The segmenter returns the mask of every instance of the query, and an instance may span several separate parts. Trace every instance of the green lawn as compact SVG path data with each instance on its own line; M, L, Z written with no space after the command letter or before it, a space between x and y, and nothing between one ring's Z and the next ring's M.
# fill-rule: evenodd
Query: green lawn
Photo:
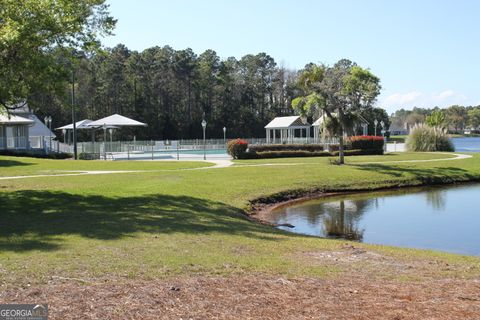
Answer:
M66 171L89 170L163 170L182 169L206 166L212 166L208 163L194 162L175 162L139 161L92 161L80 160L76 161L70 160L57 160L30 158L10 157L0 156L0 177L11 176L49 174L63 173Z
M466 181L480 178L480 155L461 160L394 164L390 161L403 160L448 158L452 155L438 154L412 154L407 153L382 156L347 157L347 166L330 165L329 158L307 158L239 161L233 166L228 168L197 170L176 170L206 166L197 162L118 162L47 160L24 158L0 157L0 176L36 174L53 170L153 170L149 172L62 177L58 176L0 181L0 283L10 286L26 283L44 283L53 275L66 277L87 278L135 277L139 278L166 277L174 275L225 274L255 272L302 276L333 276L344 271L339 267L313 264L297 259L298 251L333 250L346 243L291 234L249 221L242 214L250 200L290 190L349 190L424 184L428 182ZM472 267L470 273L479 276L480 259L426 251L358 244L401 259L440 259ZM277 164L270 166L252 166L266 163ZM384 161L389 163L366 163Z

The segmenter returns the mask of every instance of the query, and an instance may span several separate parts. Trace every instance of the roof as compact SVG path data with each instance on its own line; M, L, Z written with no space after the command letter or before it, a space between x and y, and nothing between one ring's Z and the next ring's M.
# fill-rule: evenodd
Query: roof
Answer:
M34 120L29 119L24 117L13 115L7 116L9 115L4 115L0 114L0 124L15 125L25 125L25 124L29 125L34 123Z
M33 120L34 124L29 127L29 136L50 136L53 138L57 137L56 136L53 132L51 132L47 126L35 115L33 114L29 114L28 117L29 119Z
M94 121L88 119L84 119L75 123L76 125L76 129L90 129L92 128L87 125ZM69 130L73 129L73 123L59 127L54 130Z
M311 125L307 122L303 122L300 116L287 116L285 117L277 117L275 118L269 123L264 127L267 129L271 128L269 129L276 128L274 129L283 128L304 127L308 127Z
M121 127L124 126L147 126L147 124L128 118L118 114L114 114L114 115L109 116L92 122L87 125L90 127L100 127L104 125L111 126Z

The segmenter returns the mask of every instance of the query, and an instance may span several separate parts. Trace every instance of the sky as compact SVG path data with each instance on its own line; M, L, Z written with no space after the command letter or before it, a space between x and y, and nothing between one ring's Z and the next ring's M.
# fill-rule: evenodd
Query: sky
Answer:
M114 35L101 40L108 48L120 43L125 44L129 49L140 51L150 47L168 45L177 50L191 48L198 54L208 49L214 49L221 58L233 56L239 59L244 55L265 52L287 68L300 69L309 62L332 64L343 58L350 59L362 67L367 68L381 79L382 91L376 105L384 108L390 113L400 108L410 109L414 107L447 107L454 104L467 105L480 105L480 18L480 0L403 0L399 1L377 0L207 0L107 0L111 13L118 21Z

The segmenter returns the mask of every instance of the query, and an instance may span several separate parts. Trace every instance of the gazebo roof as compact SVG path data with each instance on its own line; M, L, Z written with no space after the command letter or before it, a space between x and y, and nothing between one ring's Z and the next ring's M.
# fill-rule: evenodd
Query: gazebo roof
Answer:
M0 124L15 125L21 125L25 124L29 125L34 123L34 121L30 119L24 117L13 115L7 116L9 115L4 115L0 114Z
M146 127L148 125L147 124L134 120L124 116L118 114L114 114L114 115L109 116L92 122L88 124L88 127L100 127L104 125L111 126L119 127L128 126L142 126Z
M269 123L265 126L265 129L278 129L297 128L301 128L310 127L310 124L307 122L303 122L300 116L288 116L284 117L277 117L275 118Z
M86 119L76 122L76 129L92 129L87 125L90 123L94 121L87 119ZM73 123L60 127L56 128L56 130L72 130L73 128Z

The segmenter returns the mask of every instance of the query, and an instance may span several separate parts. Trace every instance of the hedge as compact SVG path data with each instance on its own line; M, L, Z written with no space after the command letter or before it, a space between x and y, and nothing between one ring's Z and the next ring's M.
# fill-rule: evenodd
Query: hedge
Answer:
M309 151L295 150L293 151L272 151L258 152L254 153L257 159L279 158L298 157L313 157L330 156L330 153L329 153L325 151L312 151L314 152ZM249 155L252 155L252 153L248 152Z
M352 150L344 150L344 155L346 156L350 156L369 155L383 155L384 151L383 149L354 149ZM335 152L330 152L330 155L334 156L338 156L339 155L339 151L333 151Z
M277 151L255 152L249 152L244 153L240 159L265 159L278 158L301 157L319 157L338 156L339 152L337 151L330 152L324 151L317 151L313 152L305 151ZM345 150L343 155L347 156L372 155L383 155L383 149L367 149L363 150L357 149L355 150Z
M353 150L360 149L364 150L367 149L383 149L384 143L384 138L379 136L352 136L347 139L347 149Z
M283 151L301 151L318 152L324 150L323 145L319 144L274 144L270 145L258 145L250 146L249 149L250 152L256 152Z

